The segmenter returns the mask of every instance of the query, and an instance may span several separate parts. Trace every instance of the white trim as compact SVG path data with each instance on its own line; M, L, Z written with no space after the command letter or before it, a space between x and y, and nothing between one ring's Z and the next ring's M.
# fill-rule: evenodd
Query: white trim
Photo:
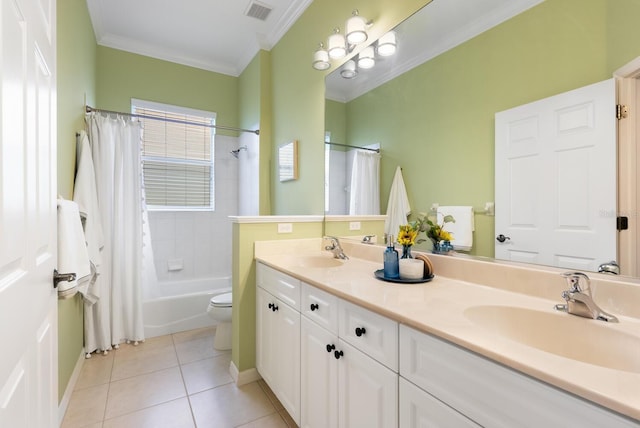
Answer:
M326 215L324 218L325 222L334 222L355 221L385 221L387 217L386 215Z
M628 276L638 276L638 254L640 254L640 234L638 216L638 202L640 201L637 166L640 165L640 153L637 149L639 118L636 113L638 106L638 85L637 81L640 77L640 57L637 57L614 72L617 85L617 103L629 106L629 117L618 122L618 209L619 215L628 216L629 230L618 232L618 262L621 268L621 274Z
M298 223L324 222L324 216L319 215L283 215L281 216L228 216L232 223L246 224L251 223L280 223L285 222Z
M75 388L75 386L78 380L85 361L85 350L86 349L82 348L79 356L62 398L60 401L58 408L58 425L61 426L71 398L71 396Z
M233 361L230 362L229 372L236 385L239 386L243 385L262 379L256 368L254 368L240 372L235 365Z

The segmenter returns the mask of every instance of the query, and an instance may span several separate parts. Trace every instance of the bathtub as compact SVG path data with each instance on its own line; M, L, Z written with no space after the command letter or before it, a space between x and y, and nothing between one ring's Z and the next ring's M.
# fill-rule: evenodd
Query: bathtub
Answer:
M220 277L218 278L205 278L181 281L161 281L150 291L145 290L145 298L143 302L144 330L146 338L169 334L182 331L216 325L216 321L211 319L206 312L211 296L231 291L231 277Z

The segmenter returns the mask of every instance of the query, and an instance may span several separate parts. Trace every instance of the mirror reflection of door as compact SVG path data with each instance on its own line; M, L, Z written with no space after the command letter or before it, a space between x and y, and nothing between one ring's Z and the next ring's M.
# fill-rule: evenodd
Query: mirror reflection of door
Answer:
M495 235L503 238L495 240L495 258L582 270L597 271L599 265L616 259L616 152L615 81L612 79L497 113L495 117L495 180L496 202Z

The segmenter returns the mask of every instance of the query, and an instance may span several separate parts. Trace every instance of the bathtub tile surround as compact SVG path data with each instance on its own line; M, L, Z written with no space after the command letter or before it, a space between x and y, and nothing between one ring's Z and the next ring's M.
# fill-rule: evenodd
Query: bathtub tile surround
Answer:
M218 135L215 141L215 211L149 211L149 218L154 258L159 281L170 281L187 280L206 277L229 276L231 263L231 223L228 216L238 215L239 196L243 184L238 181L238 159L233 158L229 152L238 147L238 138ZM168 271L169 260L182 260L183 266L182 270Z
M215 328L206 328L150 339L137 346L124 345L106 355L96 355L85 361L62 424L62 428L97 427L137 428L142 426L181 427L204 427L285 428L295 426L273 394L263 382L254 382L241 387L235 386L228 371L231 354L214 350L212 345L215 333ZM171 363L157 363L167 354ZM146 362L151 369L145 369L141 362Z
M398 286L376 280L372 273L381 267L383 247L360 244L347 240L342 241L344 251L351 258L336 268L311 268L300 256L305 254L330 261L332 256L322 249L322 238L254 243L256 259L302 281L424 333L440 338L473 352L473 361L495 361L489 364L515 374L512 379L528 379L547 391L538 396L541 401L557 398L570 407L588 412L581 415L597 416L627 426L638 426L631 421L575 398L572 394L630 417L636 422L640 417L638 382L640 378L634 361L630 366L614 365L637 351L639 318L637 304L640 300L640 283L636 280L627 280L592 274L594 298L602 308L620 318L620 323L612 325L553 311L554 304L562 301L560 294L567 286L559 274L565 270L510 263L477 260L457 255L446 256L430 255L437 278L427 284ZM615 344L604 360L562 356L568 354L554 350L566 341L552 334L538 338L543 326L532 325L537 342L521 342L476 322L469 315L471 309L496 306L543 314L552 323L558 322L572 334L582 329L589 338L600 332L603 338L627 338ZM578 352L589 354L591 342L577 342ZM519 338L526 329L518 327ZM538 323L539 319L527 319L529 323ZM550 333L553 324L544 324ZM556 414L557 408L542 419ZM411 347L400 347L401 354ZM499 412L500 418L509 412ZM517 372L531 376L535 381ZM480 358L477 353L489 359Z

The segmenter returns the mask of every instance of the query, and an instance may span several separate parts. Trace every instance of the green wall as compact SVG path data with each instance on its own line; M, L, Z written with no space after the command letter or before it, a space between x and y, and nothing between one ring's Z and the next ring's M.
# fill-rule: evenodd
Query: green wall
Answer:
M93 103L95 99L95 79L96 43L85 0L57 0L57 100L58 128L57 143L58 193L66 199L71 199L73 195L73 183L75 172L75 132L84 129L83 114L85 99L87 103ZM60 400L63 396L83 346L83 301L78 295L71 299L60 300L58 306L58 395Z
M505 109L610 78L614 70L640 54L640 41L636 28L626 16L638 16L639 2L611 0L549 0L408 72L347 104L347 139L351 145L362 145L377 141L382 142L381 181L381 205L385 207L396 166L401 166L414 214L427 211L434 202L444 205L472 205L481 209L486 202L494 201L494 113ZM494 253L494 218L478 214L476 218L476 231L473 253L492 257ZM620 17L629 21L626 27L616 24ZM628 43L613 42L622 39Z
M273 130L273 146L272 159L275 159L275 150L280 145L296 139L299 143L299 180L280 183L276 175L272 173L272 214L314 214L321 215L324 211L324 77L326 73L314 70L311 66L312 55L319 42L325 40L335 26L344 27L344 21L350 16L353 9L357 8L362 16L374 21L370 36L375 39L427 3L427 0L407 0L400 2L392 0L358 0L351 2L336 0L314 1L272 50Z
M97 87L96 92L97 108L126 112L131 111L131 99L134 98L216 112L217 116L216 121L219 125L237 127L239 123L238 90L238 78L135 54L98 45L97 52ZM216 131L221 134L229 134L224 131Z

